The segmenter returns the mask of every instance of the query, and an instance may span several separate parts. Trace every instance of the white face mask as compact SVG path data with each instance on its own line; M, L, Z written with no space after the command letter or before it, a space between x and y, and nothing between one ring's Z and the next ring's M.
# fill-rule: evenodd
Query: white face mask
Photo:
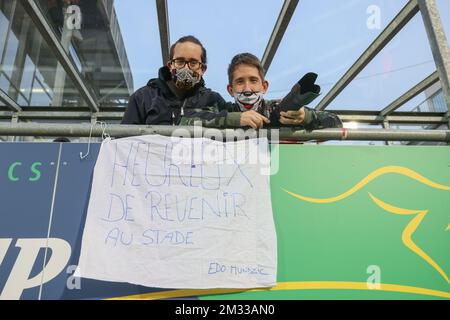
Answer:
M259 92L245 91L243 92L236 92L234 95L235 101L239 106L241 110L241 111L256 110L262 105L263 98L264 96L264 92Z

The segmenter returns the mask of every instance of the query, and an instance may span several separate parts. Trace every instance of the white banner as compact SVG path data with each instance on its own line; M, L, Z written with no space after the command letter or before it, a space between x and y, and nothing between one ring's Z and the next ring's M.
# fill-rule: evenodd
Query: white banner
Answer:
M78 273L82 277L107 281L124 282L152 287L169 288L242 288L268 287L276 284L277 264L277 244L272 212L269 175L265 174L270 163L267 139L256 139L227 143L200 138L193 139L156 136L141 136L114 140L107 139L103 143L95 166L91 193L83 237Z

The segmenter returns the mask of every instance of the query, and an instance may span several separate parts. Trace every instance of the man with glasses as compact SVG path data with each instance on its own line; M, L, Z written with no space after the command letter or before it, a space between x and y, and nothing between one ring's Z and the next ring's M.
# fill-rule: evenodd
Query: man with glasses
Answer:
M170 58L165 67L160 68L158 77L149 81L146 86L136 91L130 98L122 120L122 124L174 125L180 124L181 118L192 109L201 110L195 112L196 116L203 117L204 113L207 119L210 110L226 112L224 99L218 93L206 88L202 77L207 69L207 52L199 40L193 36L184 36L171 46L169 54Z

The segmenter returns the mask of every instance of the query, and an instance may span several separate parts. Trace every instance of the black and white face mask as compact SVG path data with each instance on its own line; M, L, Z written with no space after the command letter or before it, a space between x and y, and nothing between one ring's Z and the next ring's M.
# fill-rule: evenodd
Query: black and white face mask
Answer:
M187 68L182 68L180 69L173 69L172 72L176 87L182 90L189 90L193 88L200 80L200 75L197 73Z
M264 92L242 91L244 92L236 92L234 95L235 102L238 104L241 110L242 111L255 110L256 112L261 105L262 105L263 98L264 96Z

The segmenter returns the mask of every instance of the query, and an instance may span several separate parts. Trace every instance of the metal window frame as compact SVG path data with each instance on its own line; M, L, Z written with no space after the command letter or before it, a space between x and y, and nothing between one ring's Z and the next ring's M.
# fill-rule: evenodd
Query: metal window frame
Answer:
M299 0L285 0L273 30L266 47L265 51L261 60L261 63L266 73L268 70L277 51L283 37L293 15L298 4Z
M447 113L447 118L450 114L450 51L444 29L443 28L438 9L435 0L418 0L418 4L419 6L431 49L441 84L446 102L449 109Z
M438 73L435 71L430 75L426 78L417 84L382 110L380 112L380 116L384 117L388 115L399 108L425 90L431 86L435 83L439 81Z
M420 10L416 0L410 0L394 18L389 24L354 63L334 86L320 102L316 107L316 110L324 110L347 86L375 57L391 40L415 15Z
M23 110L22 109L14 100L10 98L8 94L6 94L1 88L0 90L0 101L1 101L9 108L13 111L15 112L19 112Z
M156 4L158 21L160 39L162 58L162 62L164 66L169 60L170 38L169 22L168 11L167 0L156 0Z
M86 102L92 112L98 112L99 109L96 101L92 93L91 93L83 79L79 73L76 66L70 58L68 54L63 48L56 35L48 23L43 14L34 0L21 0L22 5L30 17L49 47L55 55L57 59L73 82L82 97Z

